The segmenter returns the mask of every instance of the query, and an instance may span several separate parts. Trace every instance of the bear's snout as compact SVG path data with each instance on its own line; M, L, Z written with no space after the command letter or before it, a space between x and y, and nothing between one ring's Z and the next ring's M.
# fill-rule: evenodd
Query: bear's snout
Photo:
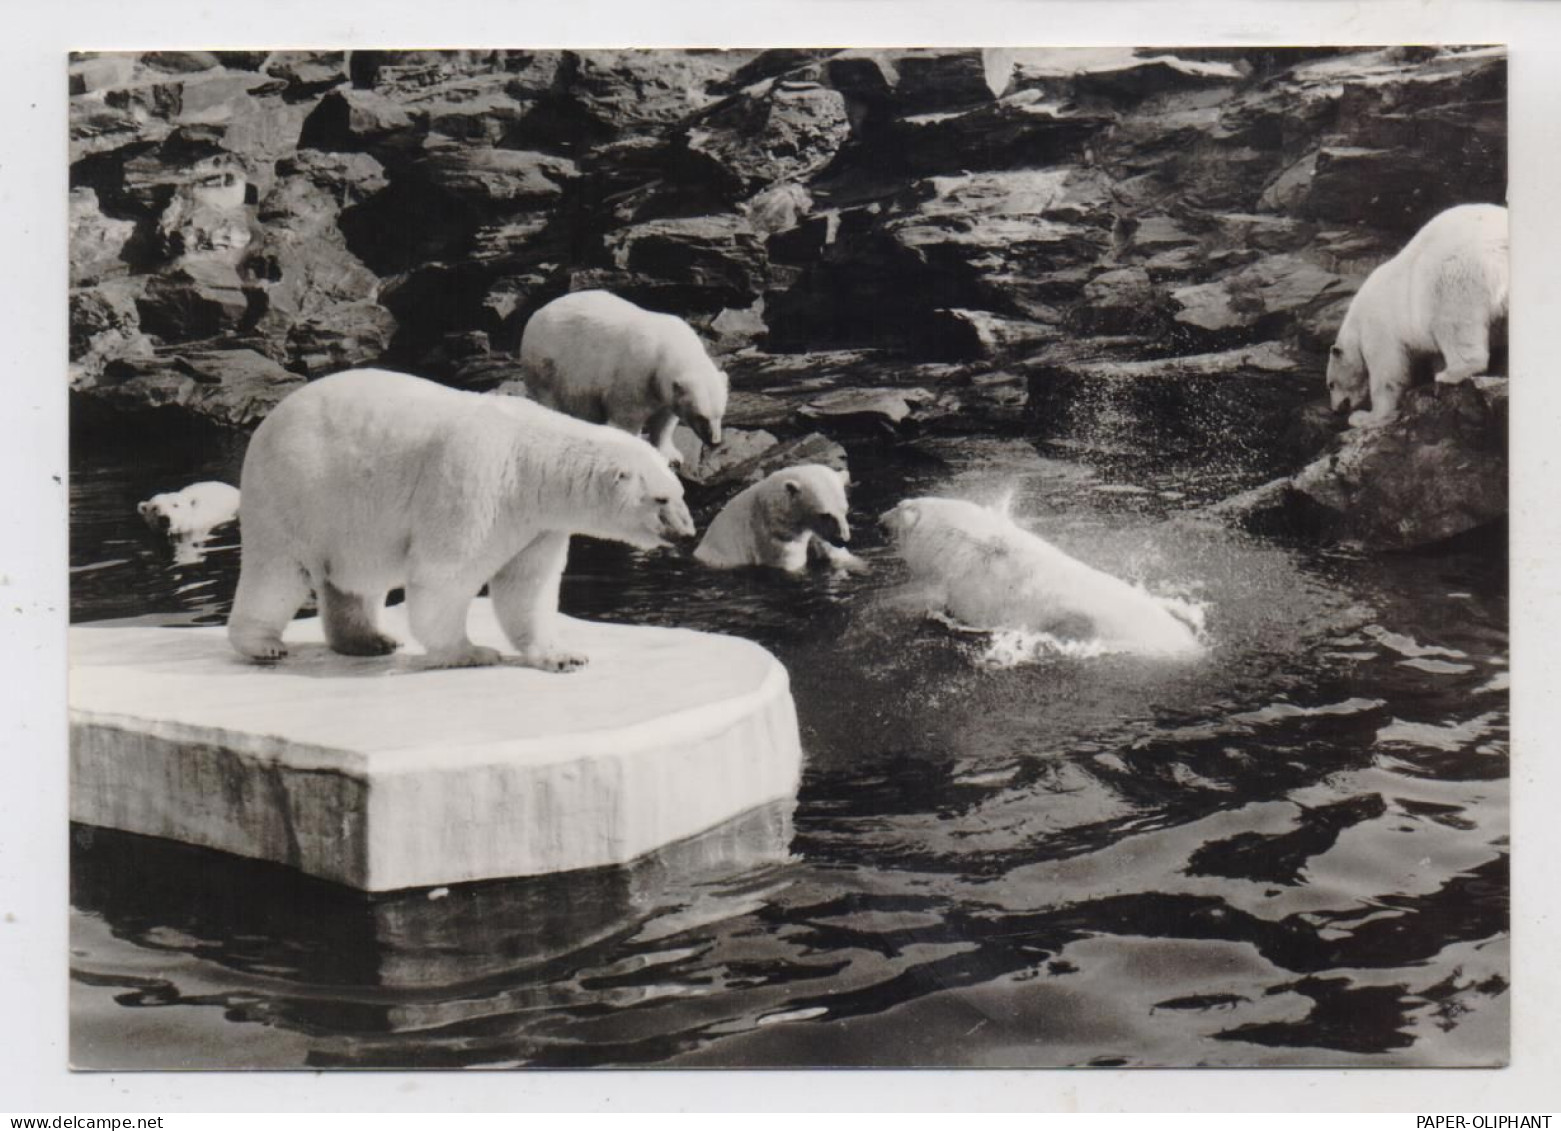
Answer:
M698 534L691 515L686 505L681 501L675 501L660 508L659 517L662 529L661 536L664 540L675 543L692 539Z
M720 446L723 441L721 424L717 421L712 421L706 417L695 415L688 422L690 427L704 444L714 447Z

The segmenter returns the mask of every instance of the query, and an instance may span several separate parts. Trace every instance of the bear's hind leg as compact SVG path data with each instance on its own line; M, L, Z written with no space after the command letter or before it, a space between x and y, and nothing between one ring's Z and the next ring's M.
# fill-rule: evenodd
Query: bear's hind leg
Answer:
M426 650L426 666L436 668L486 666L500 663L503 657L496 649L474 644L467 636L466 625L468 610L479 586L465 584L464 580L445 577L421 578L415 576L406 586L406 601L412 635Z
M380 631L377 624L378 612L383 605L384 595L367 595L342 591L328 581L323 582L321 601L325 635L330 647L338 653L351 656L382 656L395 651L399 642Z
M1462 312L1453 324L1439 328L1434 337L1437 348L1442 353L1443 367L1435 375L1436 382L1444 384L1458 384L1488 370L1490 357L1490 331L1488 320L1481 311Z
M565 672L584 666L589 661L585 655L568 651L557 645L555 638L558 615L559 589L568 554L570 535L563 532L548 532L538 536L505 565L490 581L490 592L497 617L506 635L520 654L522 664L548 671Z
M239 581L227 628L230 643L241 655L259 662L272 662L285 656L288 650L282 643L281 635L309 594L308 576L299 564L284 557L267 557L257 553L252 544L243 556Z

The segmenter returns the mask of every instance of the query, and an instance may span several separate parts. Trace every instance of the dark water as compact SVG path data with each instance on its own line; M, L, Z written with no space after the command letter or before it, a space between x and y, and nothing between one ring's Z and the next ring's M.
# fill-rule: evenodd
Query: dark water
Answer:
M798 801L626 869L366 897L271 867L103 830L75 829L73 844L73 1060L81 1066L1102 1065L1500 1064L1507 1056L1507 568L1501 540L1438 554L1371 557L1294 549L1185 521L1191 505L1256 481L1253 466L1121 459L1104 449L1003 440L939 440L852 453L857 550L876 567L864 579L804 581L707 572L678 559L578 543L562 598L566 611L598 619L688 626L754 637L789 668L808 760ZM1030 525L1088 562L1205 606L1211 650L1195 663L1053 656L1007 668L987 661L986 642L930 620L909 596L870 519L905 494L950 493L990 499L1007 487ZM136 500L204 477L235 479L237 452L221 448L165 456L78 450L73 476L73 609L77 621L132 617L166 625L220 621L237 577L236 533L220 534L203 560L179 564L135 519Z

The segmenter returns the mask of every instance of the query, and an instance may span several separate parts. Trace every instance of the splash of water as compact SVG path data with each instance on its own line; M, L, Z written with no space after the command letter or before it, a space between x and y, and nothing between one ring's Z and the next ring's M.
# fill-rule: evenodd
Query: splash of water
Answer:
M970 638L978 644L970 655L976 666L988 670L1005 670L1044 663L1055 659L1088 660L1110 655L1162 655L1128 642L1058 636L1050 632L1016 628L981 628L962 623L943 609L928 612L929 618L956 635ZM1139 584L1133 586L1191 629L1200 648L1195 654L1175 658L1183 660L1204 654L1213 644L1207 628L1207 604L1186 597L1156 593Z

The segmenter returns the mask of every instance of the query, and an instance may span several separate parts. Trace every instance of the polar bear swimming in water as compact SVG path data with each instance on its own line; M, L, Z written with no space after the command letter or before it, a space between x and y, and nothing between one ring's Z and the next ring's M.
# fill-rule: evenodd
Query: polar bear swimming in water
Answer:
M733 497L710 524L694 555L701 563L720 568L763 566L793 573L804 571L811 561L821 561L840 572L863 572L867 565L843 547L850 538L847 496L848 473L830 467L808 464L782 468Z
M1489 203L1454 206L1431 219L1397 255L1373 270L1352 300L1330 353L1326 377L1332 409L1337 412L1353 407L1349 421L1352 426L1377 424L1393 416L1403 393L1411 383L1416 359L1440 355L1442 366L1434 379L1452 385L1487 371L1493 338L1507 318L1509 293L1508 217L1506 208Z
M203 536L216 527L236 520L239 514L240 490L230 485L215 481L203 481L174 492L159 493L138 504L138 513L151 528L174 538Z
M1193 624L1166 601L1075 559L1021 527L1002 511L956 499L916 498L902 502L880 518L917 581L931 585L935 597L955 620L974 629L1018 629L1098 645L1104 650L1170 656L1193 656L1203 649Z
M193 565L205 560L215 529L236 521L240 505L240 490L230 485L216 481L202 481L175 492L160 493L138 504L138 512L147 525L167 538L175 565Z

